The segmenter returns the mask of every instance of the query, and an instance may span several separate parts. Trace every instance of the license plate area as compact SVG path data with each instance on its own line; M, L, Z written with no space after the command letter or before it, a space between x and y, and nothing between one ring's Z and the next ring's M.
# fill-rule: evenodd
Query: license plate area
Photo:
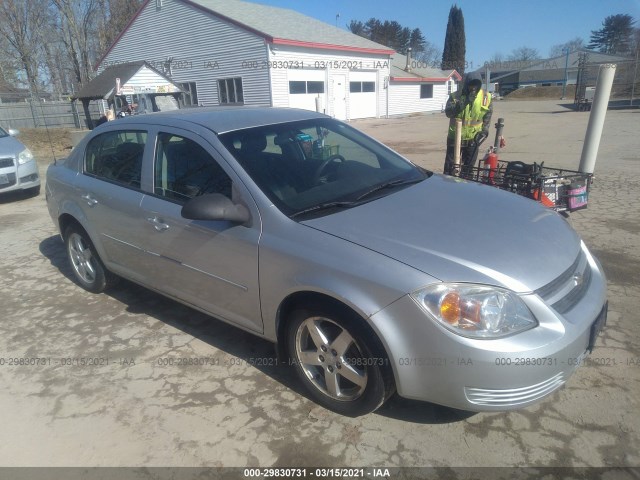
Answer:
M10 183L10 181L7 175L5 174L0 174L0 185L2 185Z
M605 325L606 325L608 308L608 302L606 302L603 308L591 327L590 332L589 344L588 345L587 350L590 354L593 351L597 337Z

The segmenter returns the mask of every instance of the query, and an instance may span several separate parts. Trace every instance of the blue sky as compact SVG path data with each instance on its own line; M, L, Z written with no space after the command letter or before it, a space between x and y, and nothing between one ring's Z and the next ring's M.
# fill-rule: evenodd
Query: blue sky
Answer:
M537 0L533 1L513 0L496 0L490 1L468 0L447 1L441 0L409 0L390 2L377 2L369 0L249 0L260 3L292 9L335 26L336 14L340 14L337 25L343 29L352 20L365 21L372 17L384 20L394 20L410 28L420 28L425 38L442 49L450 7L455 3L462 9L465 20L465 31L467 43L467 62L473 62L474 69L500 51L505 58L516 48L525 46L537 49L543 58L547 57L552 46L568 41L576 37L582 37L588 44L591 31L601 28L605 16L627 13L636 19L636 27L640 27L640 0Z

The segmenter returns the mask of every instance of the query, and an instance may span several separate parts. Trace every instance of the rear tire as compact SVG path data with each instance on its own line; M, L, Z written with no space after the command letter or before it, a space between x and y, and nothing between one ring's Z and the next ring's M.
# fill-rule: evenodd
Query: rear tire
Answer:
M84 289L93 293L100 293L114 284L116 280L115 276L106 270L96 251L94 246L85 230L77 225L71 225L65 230L64 237L65 244L70 265L74 276L74 280Z
M301 309L292 312L288 326L287 337L288 353L297 374L311 396L318 404L343 415L354 417L370 413L382 406L395 390L390 365L379 339L363 325L361 320L346 310L321 308Z

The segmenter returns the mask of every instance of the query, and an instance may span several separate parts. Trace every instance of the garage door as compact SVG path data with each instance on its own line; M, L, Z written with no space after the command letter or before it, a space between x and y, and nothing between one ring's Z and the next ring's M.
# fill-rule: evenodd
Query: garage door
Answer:
M375 72L350 72L349 77L349 108L350 118L368 118L377 116L377 110L378 86L376 80L377 76Z

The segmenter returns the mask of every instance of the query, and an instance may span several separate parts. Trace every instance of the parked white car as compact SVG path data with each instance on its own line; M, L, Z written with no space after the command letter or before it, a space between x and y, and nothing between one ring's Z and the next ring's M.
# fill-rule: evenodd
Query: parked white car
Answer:
M12 129L4 129L0 127L0 194L12 191L20 190L34 196L38 195L40 191L40 179L38 171L37 163L31 151L23 144L14 137L20 133L16 130Z

